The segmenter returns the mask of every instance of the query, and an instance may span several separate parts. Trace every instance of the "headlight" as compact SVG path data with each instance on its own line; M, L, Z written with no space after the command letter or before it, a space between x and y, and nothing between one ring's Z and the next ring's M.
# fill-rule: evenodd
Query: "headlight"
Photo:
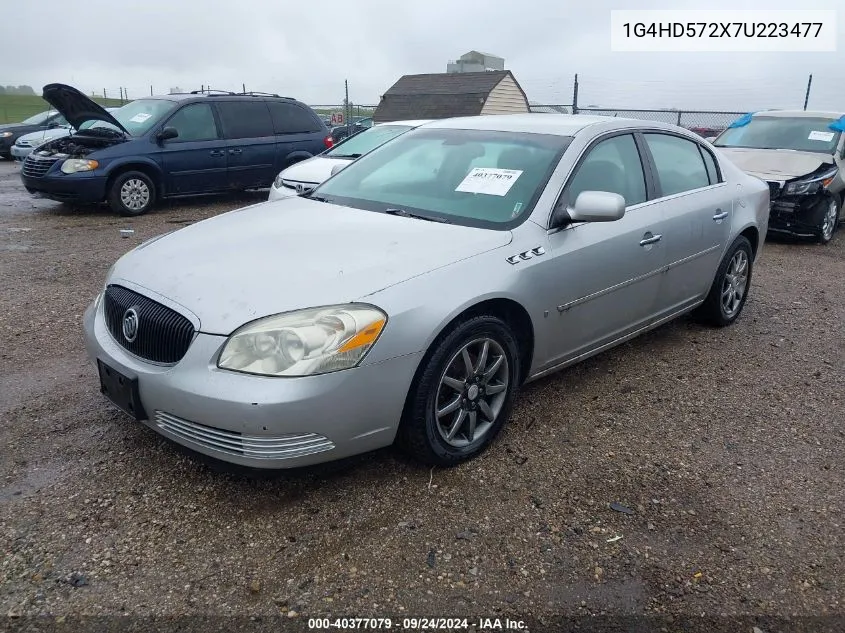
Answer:
M0 138L8 138L14 135L13 134L12 132L11 132L0 132Z
M815 194L831 184L836 176L837 172L836 168L811 179L800 180L786 184L785 195L804 195Z
M92 171L98 167L98 163L96 160L78 159L66 159L61 167L61 171L66 174L76 173L77 172Z
M363 358L379 337L387 320L386 314L373 306L362 304L347 304L298 311L264 318L246 325L233 333L224 346L217 367L239 372L269 376L288 377L322 374L355 367Z
M282 188L283 184L283 182L282 173L279 173L275 179L274 182L274 187L278 189Z

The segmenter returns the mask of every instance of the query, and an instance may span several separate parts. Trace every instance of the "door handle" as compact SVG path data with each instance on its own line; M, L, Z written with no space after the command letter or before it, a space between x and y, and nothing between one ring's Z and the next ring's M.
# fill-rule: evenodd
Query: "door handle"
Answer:
M212 157L223 157L225 154L225 152L221 150L212 150L209 152Z
M662 237L660 234L656 235L652 235L649 233L645 234L651 237L644 237L644 239L639 242L640 246L646 246L654 244L660 241Z
M724 219L728 217L728 215L729 215L727 211L722 211L719 209L715 210L717 211L713 218L714 221L719 221Z
M242 150L238 148L239 149L230 149L229 152L232 155L240 155L242 152Z

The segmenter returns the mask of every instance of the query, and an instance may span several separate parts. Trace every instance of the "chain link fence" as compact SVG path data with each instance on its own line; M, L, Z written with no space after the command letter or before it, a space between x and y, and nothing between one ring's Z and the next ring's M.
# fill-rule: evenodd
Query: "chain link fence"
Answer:
M731 122L746 113L739 111L674 110L644 109L575 108L570 104L559 105L539 104L532 104L530 108L532 112L572 114L574 109L577 114L627 118L668 123L680 126L706 136L716 135L725 129Z

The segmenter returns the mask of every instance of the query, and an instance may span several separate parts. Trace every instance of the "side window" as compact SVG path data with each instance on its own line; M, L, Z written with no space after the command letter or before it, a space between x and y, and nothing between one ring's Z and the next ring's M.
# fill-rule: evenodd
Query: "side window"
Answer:
M249 101L220 101L216 103L221 122L224 137L228 139L255 138L274 136L273 126L269 111L266 104L258 99Z
M654 160L662 195L667 196L707 186L710 184L706 167L697 143L675 136L665 134L649 133L644 135Z
M619 194L624 197L627 207L646 201L646 189L642 163L633 136L628 134L613 137L600 142L591 149L569 182L567 197L569 204L573 204L582 191L605 191Z
M166 123L166 127L174 127L178 132L178 136L174 141L179 142L211 140L219 138L218 131L210 104L200 103L194 103L186 106L177 111Z
M267 105L271 114L274 131L277 134L311 133L319 131L321 127L320 123L312 113L299 105L275 101L269 101Z
M705 166L710 184L716 184L721 182L718 169L714 158L710 151L699 145L699 150L704 160Z

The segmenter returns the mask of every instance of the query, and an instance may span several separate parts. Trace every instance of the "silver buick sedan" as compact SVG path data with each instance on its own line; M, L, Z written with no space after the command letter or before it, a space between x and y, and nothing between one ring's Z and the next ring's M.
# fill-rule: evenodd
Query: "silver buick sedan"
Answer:
M716 154L706 140L666 124L601 117L532 114L449 119L422 126L367 154L306 195L236 210L145 242L121 258L108 273L105 286L84 316L87 347L98 368L102 392L123 411L171 440L220 460L261 468L287 468L328 461L398 443L424 463L449 466L483 452L506 423L520 385L587 358L690 311L713 326L731 325L742 311L767 228L769 188Z

